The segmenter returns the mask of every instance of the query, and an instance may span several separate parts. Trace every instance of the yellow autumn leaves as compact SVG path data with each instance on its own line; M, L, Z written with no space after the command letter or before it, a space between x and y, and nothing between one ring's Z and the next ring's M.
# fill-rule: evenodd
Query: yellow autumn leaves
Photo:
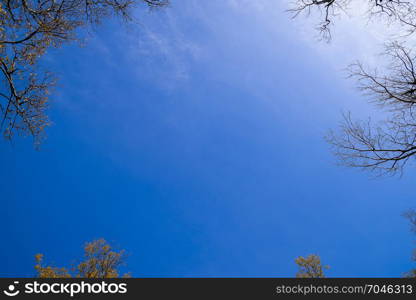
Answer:
M35 255L36 264L35 267L37 273L37 277L42 278L119 278L119 267L124 263L125 257L125 253L123 250L119 251L115 251L104 239L98 239L86 244L84 248L84 259L69 271L67 268L59 268L57 267L44 265L43 258L44 258L43 254L39 254ZM129 274L125 274L121 277L129 277Z

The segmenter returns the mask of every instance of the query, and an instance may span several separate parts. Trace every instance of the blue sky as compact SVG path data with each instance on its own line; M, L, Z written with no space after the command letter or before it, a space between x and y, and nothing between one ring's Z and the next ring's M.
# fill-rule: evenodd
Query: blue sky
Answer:
M1 276L34 276L34 253L45 253L47 261L60 266L69 264L81 256L83 242L102 237L130 253L125 270L138 277L270 277L292 277L296 271L294 258L316 252L331 268L328 277L395 277L412 268L411 253L415 239L401 213L414 205L412 178L414 172L410 167L403 178L371 179L368 174L337 166L323 138L328 129L336 127L342 110L351 110L357 117L375 114L345 78L341 70L351 59L371 56L371 32L354 35L345 33L340 24L338 37L330 45L318 43L304 21L290 21L284 2L268 1L186 1L174 2L164 11L137 11L139 23L127 26L115 21L107 22L89 37L86 47L71 45L49 52L44 63L61 77L49 110L54 125L48 129L48 138L39 151L34 150L29 139L16 139L13 144L3 143L0 152L3 216L0 221L3 238Z

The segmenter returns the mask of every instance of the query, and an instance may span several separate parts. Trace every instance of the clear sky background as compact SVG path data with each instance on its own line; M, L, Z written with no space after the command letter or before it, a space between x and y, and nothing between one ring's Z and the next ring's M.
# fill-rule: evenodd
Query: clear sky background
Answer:
M369 63L377 62L374 43L380 38L354 21L339 23L332 44L317 43L313 23L301 20L290 21L284 1L172 1L172 6L162 11L138 10L139 24L125 26L116 21L107 22L89 37L86 47L71 45L49 52L43 63L61 77L49 111L54 125L48 129L48 138L39 151L34 150L29 139L16 139L11 145L4 141L0 147L2 216L0 223L3 238L1 276L34 276L34 253L44 253L47 261L58 266L67 265L81 257L84 242L102 237L129 253L126 270L138 277L236 277L292 277L296 271L294 258L316 252L331 269L327 274L332 277L397 277L414 266L410 260L415 238L401 213L414 206L414 170L410 167L402 178L371 179L369 174L337 166L323 137L328 129L336 127L341 118L341 111L351 111L357 117L375 116L376 112L369 107L345 77L342 68L356 58L366 58Z

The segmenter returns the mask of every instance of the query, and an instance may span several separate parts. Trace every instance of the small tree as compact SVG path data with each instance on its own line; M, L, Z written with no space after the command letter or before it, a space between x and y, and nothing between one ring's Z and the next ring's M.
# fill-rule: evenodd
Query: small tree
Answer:
M322 266L321 261L319 256L312 254L310 256L304 257L301 256L295 259L295 263L298 265L299 269L296 275L297 278L323 278L325 277L324 272L324 270L329 269L329 266Z
M114 251L110 245L103 239L99 239L86 244L84 248L84 260L82 261L76 266L72 268L73 272L68 271L66 268L59 268L51 266L45 266L43 262L43 254L38 254L35 256L36 262L35 268L37 272L37 276L40 278L69 278L73 277L80 278L119 278L119 267L125 262L125 253L123 250L119 251ZM130 274L126 274L121 277L128 277Z

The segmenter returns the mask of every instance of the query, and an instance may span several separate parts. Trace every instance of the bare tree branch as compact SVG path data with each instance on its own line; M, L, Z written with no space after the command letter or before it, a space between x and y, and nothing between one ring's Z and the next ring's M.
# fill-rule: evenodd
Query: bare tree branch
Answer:
M379 18L389 24L396 22L404 27L405 35L413 34L416 30L416 0L351 0L295 0L288 11L292 13L293 18L295 18L302 14L309 16L315 11L317 11L321 14L320 21L317 28L324 40L329 41L331 38L331 29L330 27L333 23L334 17L342 14L347 15L350 8L350 4L353 2L357 3L365 1L367 5L367 17L370 19Z
M343 165L376 171L381 174L402 172L405 165L416 156L416 117L414 104L416 104L416 83L414 63L415 58L410 50L397 43L391 43L386 48L386 54L390 61L388 74L378 74L377 70L370 72L365 69L361 63L355 63L349 67L350 76L357 79L359 89L375 104L384 110L388 115L387 119L375 125L369 120L365 122L361 121L353 121L350 114L345 114L341 125L340 132L336 134L332 132L327 136L327 140L334 148L334 152Z

